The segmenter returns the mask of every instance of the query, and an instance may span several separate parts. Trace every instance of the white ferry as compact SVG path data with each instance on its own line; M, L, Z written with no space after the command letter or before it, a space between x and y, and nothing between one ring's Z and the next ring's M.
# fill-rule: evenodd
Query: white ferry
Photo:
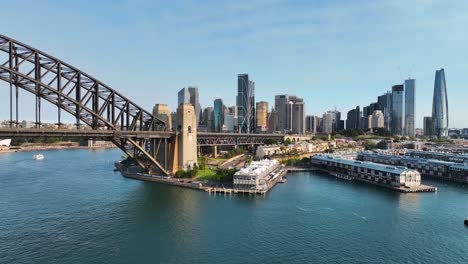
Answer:
M36 160L43 160L44 159L44 155L40 154L35 154L37 155L33 155L33 159Z

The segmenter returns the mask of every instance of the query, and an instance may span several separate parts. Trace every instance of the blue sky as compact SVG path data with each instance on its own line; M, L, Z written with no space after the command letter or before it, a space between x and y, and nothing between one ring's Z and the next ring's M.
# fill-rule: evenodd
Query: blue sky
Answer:
M468 127L468 33L468 2L464 1L287 1L265 0L243 1L151 1L147 0L119 1L28 1L16 0L2 3L2 24L0 33L21 41L61 59L88 73L114 88L149 110L156 103L167 103L175 109L178 89L188 85L198 85L200 89L200 100L203 107L212 106L214 98L222 98L226 104L235 104L238 73L249 73L256 83L256 99L273 103L274 95L288 93L303 97L306 102L307 114L320 114L335 107L344 113L357 105L364 106L375 100L377 96L409 77L417 79L416 104L417 126L422 128L422 117L431 114L434 74L436 69L445 68L448 89L450 127ZM8 115L6 84L0 83L0 119L6 119ZM23 100L19 119L33 119L34 115L28 101ZM45 121L55 122L55 115L51 108L42 115Z

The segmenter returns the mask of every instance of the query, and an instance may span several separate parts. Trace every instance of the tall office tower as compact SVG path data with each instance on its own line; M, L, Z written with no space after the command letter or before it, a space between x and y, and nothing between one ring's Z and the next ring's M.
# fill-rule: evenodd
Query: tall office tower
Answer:
M424 135L429 136L430 136L434 135L433 130L433 126L432 117L424 117L423 127L424 131Z
M177 117L177 112L171 112L171 118L172 126L172 130L177 130L179 127L179 121Z
M268 132L271 133L278 131L278 114L275 109L271 109L270 113L268 115Z
M267 120L268 112L268 102L264 101L262 101L256 103L256 131L259 132L266 132L267 130L268 124Z
M322 125L322 132L325 133L329 134L333 132L333 127L334 113L330 111L328 111L323 114Z
M372 117L374 116L370 115L368 117L367 115L367 120L366 125L367 123L367 129L371 130L372 129L372 125L373 121L372 123Z
M344 122L345 121L341 120L341 112L340 112L335 109L336 110L331 111L327 111L330 112L332 115L332 132L342 130L344 129Z
M383 110L384 118L384 127L388 130L390 131L391 129L391 119L392 99L392 93L390 92L386 92L386 93L380 96L378 96L378 103L381 107L381 110Z
M415 97L416 81L413 79L407 79L409 80L405 80L404 88L405 92L405 121L404 123L405 135L412 137L416 136L415 135Z
M346 126L347 129L351 129L351 128L355 129L360 128L360 122L361 116L360 107L358 106L356 106L356 108L349 111L348 111L347 115Z
M255 83L251 80L249 78L248 74L238 74L238 91L236 99L236 103L238 112L238 124L239 132L248 133L252 133L255 129Z
M382 111L380 110L375 110L372 115L371 124L372 124L371 127L374 128L383 128L384 126L384 116Z
M153 108L153 116L157 117L161 119L166 122L167 130L172 130L172 121L171 112L167 104L155 104L155 105Z
M398 135L403 135L404 133L404 102L405 104L404 97L404 86L402 85L394 85L392 88L392 99L391 122L391 132Z
M275 98L275 109L278 114L278 130L282 132L286 131L301 134L305 134L305 103L302 98L292 95L276 95Z
M290 124L291 125L289 131L293 133L300 134L305 134L305 103L302 98L294 97L293 98L289 98L291 99L289 103L290 109L289 113L287 116L287 120Z
M216 99L214 100L213 115L214 131L216 132L220 132L222 131L222 127L224 123L224 113L225 107L222 99Z
M434 89L433 102L432 113L433 133L438 137L447 137L448 135L449 118L448 113L448 103L446 82L445 77L445 73L444 69L436 70L435 77Z
M314 134L318 131L316 131L315 121L315 117L312 115L307 115L306 118L306 122L305 120L306 126L306 133L310 133Z
M286 116L287 114L288 109L289 95L276 95L275 98L275 111L277 112L278 120L278 131L285 132L289 127Z
M210 132L214 130L213 114L214 110L213 107L208 107L204 109L203 114L203 123L206 128L206 131Z
M199 98L198 87L194 86L189 86L181 89L178 93L178 105L180 105L186 103L190 103L194 107L197 120L197 124L200 123L202 114L201 106L199 102Z

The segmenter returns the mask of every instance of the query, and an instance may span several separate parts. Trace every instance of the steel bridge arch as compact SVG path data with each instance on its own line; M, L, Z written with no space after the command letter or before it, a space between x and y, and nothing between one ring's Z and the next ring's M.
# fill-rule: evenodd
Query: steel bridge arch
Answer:
M79 129L82 122L95 130L112 130L116 132L113 142L128 155L137 158L137 162L144 168L155 166L167 174L166 170L155 158L155 153L151 154L145 147L145 139L119 138L119 131L166 131L167 126L164 120L159 119L118 92L90 75L46 53L8 37L0 35L0 80L4 81L10 85L10 126L18 126L18 89L20 88L35 95L36 127L41 127L41 98L57 106L58 125L61 126L61 110L67 112L76 118L76 125ZM126 147L127 143L132 145L134 150L132 154ZM15 108L16 117L13 116L13 100L15 100ZM140 159L136 157L145 157Z

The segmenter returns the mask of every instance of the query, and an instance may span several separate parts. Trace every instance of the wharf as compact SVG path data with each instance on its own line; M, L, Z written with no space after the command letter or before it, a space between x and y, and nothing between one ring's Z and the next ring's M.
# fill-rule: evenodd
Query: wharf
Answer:
M339 179L350 181L356 181L374 185L385 188L404 193L408 193L429 192L435 192L437 191L437 187L426 185L420 184L419 186L415 186L410 188L404 187L398 187L380 183L373 181L367 180L362 178L356 177L350 175L337 173L333 171L322 168L316 168L316 170L327 173L329 175L335 177Z
M286 170L289 172L299 172L316 171L317 169L318 168L310 167L304 167L290 166L286 166Z
M205 191L210 193L237 194L246 194L263 195L265 194L275 186L278 182L282 183L286 183L285 176L288 171L286 168L282 167L275 172L275 176L270 179L267 183L267 188L263 189L243 189L223 188L207 187L206 186Z

